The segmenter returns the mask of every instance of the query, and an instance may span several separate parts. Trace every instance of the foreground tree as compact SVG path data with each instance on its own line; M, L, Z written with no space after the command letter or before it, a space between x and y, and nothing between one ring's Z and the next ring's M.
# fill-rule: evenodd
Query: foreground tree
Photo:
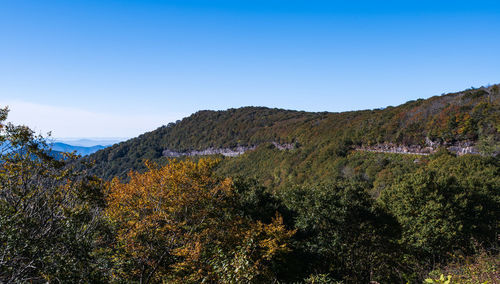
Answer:
M398 220L402 227L402 235L399 243L407 248L412 258L417 260L428 269L448 261L450 253L461 251L466 255L472 254L476 243L485 248L498 247L498 240L500 213L500 169L497 158L490 158L469 155L457 157L443 151L432 158L428 164L415 172L406 174L398 178L390 187L382 193L381 200L384 205Z
M399 280L398 270L402 269L397 262L398 247L394 242L398 234L398 226L394 219L377 208L365 189L366 185L357 182L338 181L324 185L296 187L283 194L282 198L287 207L295 213L295 227L298 229L295 246L301 252L297 255L300 268L305 269L306 276L311 275L308 281L315 283L312 279L320 278L328 274L331 279L343 281L347 283L367 283L374 280L386 283L394 282Z
M173 161L160 169L148 163L149 170L145 173L130 173L130 182L123 183L116 179L111 182L109 192L107 214L117 229L117 254L115 259L119 269L114 273L120 278L139 281L145 283L162 281L184 283L214 282L223 283L242 283L269 282L276 278L271 268L272 264L284 253L288 251L287 242L294 232L286 230L279 215L268 224L253 220L242 212L233 181L216 177L212 171L217 161L202 159L197 162L188 161L180 162Z
M64 160L58 160L52 157L43 137L37 136L27 127L4 124L8 110L1 108L0 113L0 245L0 282L5 283L58 281L63 282L94 281L104 281L106 274L98 257L98 248L105 239L102 229L106 227L100 217L104 202L101 182L97 179L87 177L84 173L75 171L69 166L75 157L68 154Z

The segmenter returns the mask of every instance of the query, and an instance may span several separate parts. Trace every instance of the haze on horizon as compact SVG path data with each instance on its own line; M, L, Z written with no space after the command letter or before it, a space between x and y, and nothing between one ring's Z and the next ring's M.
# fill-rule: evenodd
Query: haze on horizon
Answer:
M218 110L252 105L312 111L342 111L398 105L407 101L500 82L500 37L496 34L500 27L500 3L493 1L358 1L286 1L282 0L232 1L223 0L205 1L186 0L168 1L48 1L21 0L0 2L0 106L8 105L12 109L8 120L27 125L40 132L52 131L54 137L133 137L203 109Z

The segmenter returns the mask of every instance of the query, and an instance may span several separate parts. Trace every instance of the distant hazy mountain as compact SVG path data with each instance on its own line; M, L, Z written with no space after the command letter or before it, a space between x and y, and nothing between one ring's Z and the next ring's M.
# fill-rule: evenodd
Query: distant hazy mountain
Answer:
M47 145L51 148L51 152L56 158L62 157L61 154L63 152L71 152L76 151L80 155L85 156L97 152L97 151L111 146L111 144L102 145L84 146L73 145L65 143L59 142L52 142L49 140ZM4 154L17 150L11 148L9 142L0 143L0 152ZM94 140L89 140L88 139L89 143Z
M88 147L71 145L59 142L54 142L56 143L51 144L52 148L53 151L62 152L71 152L75 151L80 155L85 156L94 153L99 150L106 148L108 146L97 145Z
M115 137L111 138L58 138L54 139L54 142L62 143L73 146L87 147L98 146L109 146L117 143L123 141L127 140L127 138L124 138Z
M96 152L97 151L125 140L125 138L54 138L50 144L54 153L65 152L71 152L76 151L80 155L85 156Z

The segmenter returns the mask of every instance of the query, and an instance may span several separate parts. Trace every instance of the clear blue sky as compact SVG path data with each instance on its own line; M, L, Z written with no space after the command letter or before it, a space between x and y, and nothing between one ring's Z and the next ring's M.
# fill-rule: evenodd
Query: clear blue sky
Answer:
M40 131L52 130L55 137L131 137L181 118L201 109L223 109L251 105L315 111L341 111L397 105L409 100L500 82L500 3L496 1L306 1L282 0L130 1L96 0L46 1L0 0L0 105L8 104L11 109L11 120L29 125Z

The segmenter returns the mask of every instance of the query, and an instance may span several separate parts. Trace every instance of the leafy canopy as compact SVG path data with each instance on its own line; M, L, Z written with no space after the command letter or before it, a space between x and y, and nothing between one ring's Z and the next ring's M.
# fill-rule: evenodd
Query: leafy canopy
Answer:
M129 182L123 183L115 178L110 184L106 214L117 228L117 243L119 250L116 260L121 268L118 273L124 278L144 282L154 282L167 281L183 283L192 283L205 281L225 283L270 281L275 278L269 266L280 256L288 251L287 242L294 232L286 229L282 223L282 219L279 215L268 224L252 220L240 211L233 181L228 178L222 179L214 175L213 170L218 161L202 159L197 162L190 161L172 162L162 168L148 163L148 171L142 174L131 171Z

